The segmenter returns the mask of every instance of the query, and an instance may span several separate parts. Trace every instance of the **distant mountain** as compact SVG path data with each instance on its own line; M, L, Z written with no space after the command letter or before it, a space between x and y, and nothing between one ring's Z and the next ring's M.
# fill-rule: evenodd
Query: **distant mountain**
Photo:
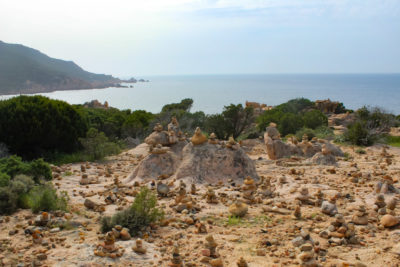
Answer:
M88 89L95 88L103 88L111 86L119 86L120 80L110 75L98 74L91 73L84 70L73 62L51 58L37 50L18 44L10 44L0 41L0 94L38 93L43 92L49 92L59 90Z

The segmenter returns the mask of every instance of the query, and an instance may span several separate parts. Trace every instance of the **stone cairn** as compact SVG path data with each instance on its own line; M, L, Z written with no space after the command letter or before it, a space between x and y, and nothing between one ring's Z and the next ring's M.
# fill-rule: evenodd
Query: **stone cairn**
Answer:
M368 223L368 214L364 205L360 205L359 207L358 205L358 209L356 212L353 216L352 218L352 222L357 225L367 225Z
M198 127L197 127L194 134L191 139L191 141L193 145L199 145L204 144L208 140L206 136L202 133L200 128Z
M217 244L214 239L212 235L208 235L205 239L206 241L204 250L202 250L202 253L204 257L200 261L204 263L209 263L211 266L216 267L222 267L223 265L222 260L220 256L216 250L217 246Z
M247 214L248 210L248 206L246 204L239 200L236 200L234 203L229 206L229 212L232 216L239 217L243 217Z
M252 204L256 202L255 197L256 196L254 196L257 190L257 187L254 180L250 177L246 177L244 181L244 183L242 187L243 198L244 200L247 204Z
M182 260L180 255L178 246L176 245L173 250L172 255L172 257L171 262L167 265L170 267L183 267L183 265Z
M248 267L248 265L246 261L245 261L243 257L239 257L241 258L237 261L237 267Z
M215 133L211 133L209 137L208 143L213 144L217 144L219 143L217 139L217 137Z
M385 215L386 213L386 204L385 199L383 194L378 194L380 195L377 195L373 208L374 208L374 211L378 212L379 215Z
M335 219L328 228L328 231L321 231L320 233L320 237L325 238L329 238L329 242L332 246L332 244L338 245L353 244L358 244L359 242L355 232L355 227L353 223L346 223L344 218L342 214L336 214Z
M297 200L302 204L309 204L313 205L314 204L310 199L310 197L309 192L307 187L301 187L300 191L299 192L296 197L296 201Z
M215 193L215 192L212 187L208 187L208 188L205 194L206 202L210 204L214 204L218 203L218 199Z
M132 248L133 251L139 254L145 254L147 250L143 245L143 241L141 239L137 239L135 242L135 244Z
M94 251L95 256L115 258L120 257L123 255L124 251L125 250L115 245L115 237L113 233L114 232L107 232L104 238L104 242L101 243L97 245Z

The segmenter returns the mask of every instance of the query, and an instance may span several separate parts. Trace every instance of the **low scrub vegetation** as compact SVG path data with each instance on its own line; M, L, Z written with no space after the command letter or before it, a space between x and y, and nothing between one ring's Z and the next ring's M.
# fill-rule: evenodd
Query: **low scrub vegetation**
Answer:
M10 157L0 159L0 214L11 214L19 208L30 208L35 212L39 211L64 210L67 208L67 199L65 194L57 195L56 191L53 187L52 184L47 182L47 181L52 179L51 170L49 164L40 159L30 162L23 162L20 157L12 156Z
M314 130L320 127L327 126L328 122L327 116L320 111L315 109L315 103L305 98L299 98L291 100L263 113L262 115L257 118L257 126L260 131L264 131L267 126L272 122L277 124L278 129L282 136L285 136L289 134L295 134L303 128L306 128Z
M356 120L350 126L349 124L348 130L345 135L345 139L352 144L356 145L367 146L374 144L375 142L389 133L391 127L395 126L396 122L396 118L393 114L385 113L382 109L378 108L371 108L363 107L355 112Z
M104 217L102 220L102 231L107 232L111 230L115 225L120 225L129 229L131 235L135 235L146 227L157 222L163 218L163 213L160 209L156 208L157 200L155 194L151 192L148 188L142 187L140 192L135 198L134 203L127 209L117 213L111 217Z

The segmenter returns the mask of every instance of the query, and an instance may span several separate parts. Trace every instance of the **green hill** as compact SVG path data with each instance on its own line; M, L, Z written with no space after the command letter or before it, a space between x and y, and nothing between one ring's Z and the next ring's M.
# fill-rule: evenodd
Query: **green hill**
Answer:
M110 75L96 74L88 72L84 70L73 62L51 58L37 50L18 44L10 44L0 41L0 94L36 93L60 90L85 89L96 88L102 88L118 84L120 80Z

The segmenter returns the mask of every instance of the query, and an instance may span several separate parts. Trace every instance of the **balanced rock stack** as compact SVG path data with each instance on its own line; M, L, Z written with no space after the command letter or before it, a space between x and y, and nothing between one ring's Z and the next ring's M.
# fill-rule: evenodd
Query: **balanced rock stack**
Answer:
M329 233L329 241L331 244L333 243L337 245L341 245L350 243L351 244L358 244L359 242L358 238L356 237L354 224L352 223L347 224L342 214L335 214L335 219L331 224L328 229ZM322 237L326 237L324 235L320 233L321 238Z
M355 214L354 214L352 218L352 222L357 225L367 225L368 223L368 213L367 213L364 205L360 205L358 208L358 209Z
M105 234L105 241L97 245L97 246L94 251L95 256L115 258L120 257L123 255L124 251L123 249L116 246L115 243L115 237L112 231Z
M167 265L170 267L183 267L182 260L180 255L178 246L175 246L172 253L172 257L171 262Z

